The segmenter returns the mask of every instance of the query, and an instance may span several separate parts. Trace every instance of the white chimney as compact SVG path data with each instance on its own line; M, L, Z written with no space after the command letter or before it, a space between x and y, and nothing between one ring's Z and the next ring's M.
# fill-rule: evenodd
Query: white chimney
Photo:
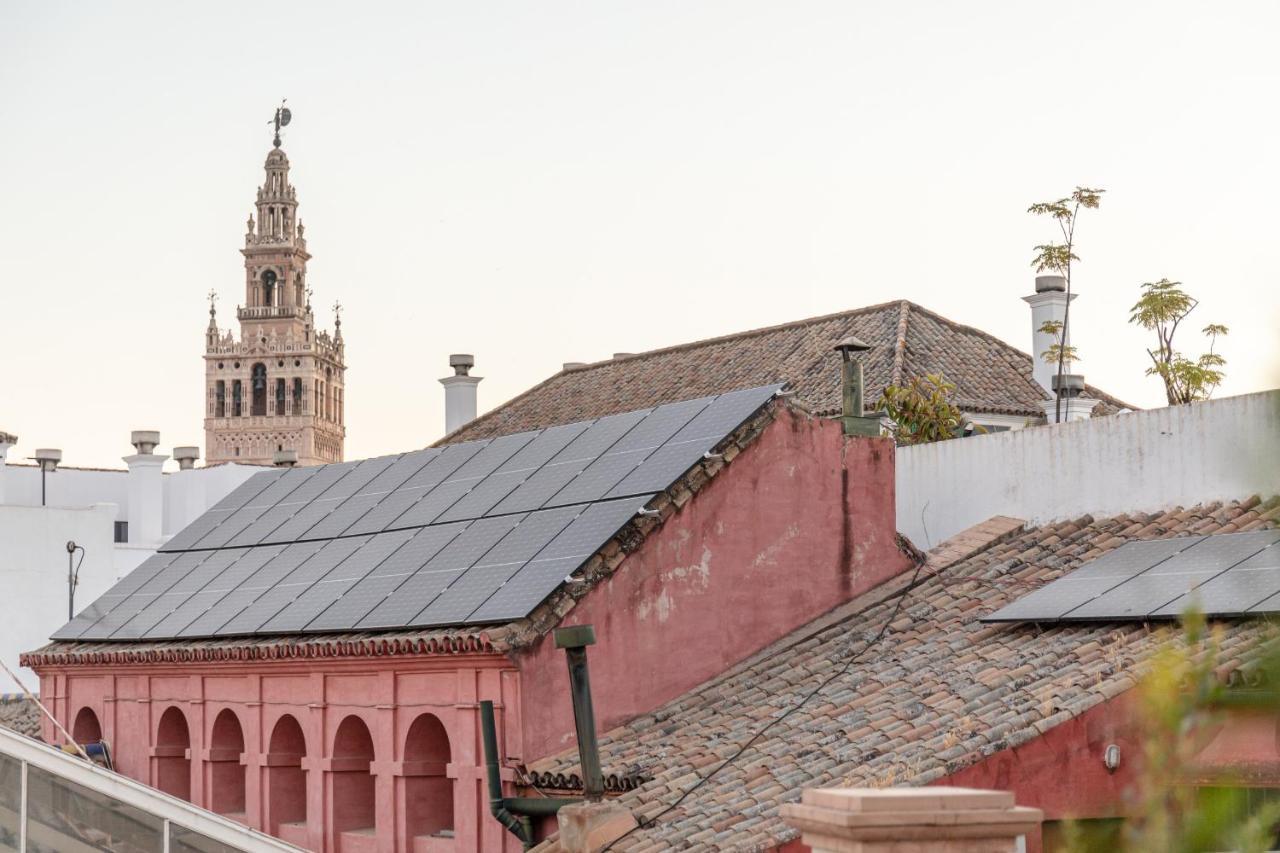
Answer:
M1055 336L1040 330L1046 322L1063 322L1066 313L1067 299L1065 278L1061 276L1047 275L1035 277L1035 294L1022 299L1032 307L1032 337L1033 377L1051 397L1054 393L1052 379L1057 371L1056 365L1045 361L1044 354L1055 344ZM1070 346L1069 327L1064 345ZM1072 293L1071 300L1075 300L1078 294Z
M439 380L445 389L445 433L449 434L475 419L477 412L477 386L483 378L468 375L475 363L474 356L470 354L452 354L449 358L449 363L456 374Z
M129 526L128 543L145 547L161 545L163 526L163 491L162 468L164 461L169 457L153 453L160 440L159 431L140 430L131 432L131 441L138 453L122 458L128 466L127 487L127 518Z

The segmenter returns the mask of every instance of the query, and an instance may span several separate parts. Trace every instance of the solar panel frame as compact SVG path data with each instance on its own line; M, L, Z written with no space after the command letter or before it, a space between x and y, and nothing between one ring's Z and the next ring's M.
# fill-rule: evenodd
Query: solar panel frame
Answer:
M1214 552L1219 566L1226 564L1216 575L1152 612L1153 617L1177 618L1193 603L1203 612L1215 615L1241 615L1251 612L1251 608L1260 604L1280 589L1280 529L1250 533L1212 537L1205 547L1223 542Z

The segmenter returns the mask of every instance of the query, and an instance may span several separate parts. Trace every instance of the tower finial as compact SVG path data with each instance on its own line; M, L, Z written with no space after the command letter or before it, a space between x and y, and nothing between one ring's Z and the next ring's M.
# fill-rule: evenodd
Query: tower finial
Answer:
M335 320L335 329L340 329L341 321L340 313L342 309L341 301L335 301L333 308Z
M207 295L209 301L210 307L209 311L211 318L216 317L216 302L218 297L215 290L211 289Z
M276 109L272 122L274 126L273 146L278 149L281 145L280 130L291 122L291 112L285 105L288 99L282 99L281 106Z

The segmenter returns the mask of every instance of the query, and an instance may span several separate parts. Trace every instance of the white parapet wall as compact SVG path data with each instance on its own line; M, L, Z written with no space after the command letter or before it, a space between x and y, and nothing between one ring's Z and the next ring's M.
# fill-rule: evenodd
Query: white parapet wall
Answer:
M0 657L34 692L40 683L31 671L18 669L19 654L47 644L50 633L68 620L69 589L67 540L73 540L85 550L74 555L79 563L79 581L74 598L77 613L107 591L116 580L113 558L112 525L117 508L112 503L80 508L0 506L0 622ZM0 692L7 693L20 689L0 670Z
M1009 515L1041 523L1089 514L1098 517L1134 511L1152 511L1212 501L1280 494L1280 392L1276 390L1204 402L896 449L897 524L900 531L921 547L929 547L996 514Z

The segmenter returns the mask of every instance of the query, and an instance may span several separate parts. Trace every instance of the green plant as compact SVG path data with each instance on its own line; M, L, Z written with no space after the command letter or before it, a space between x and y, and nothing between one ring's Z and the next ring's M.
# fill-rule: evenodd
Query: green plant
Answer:
M886 388L876 406L892 421L894 437L898 444L909 445L945 440L957 437L965 425L964 413L949 399L956 386L938 374L930 374L923 377L912 378L905 386L892 385Z
M1080 358L1076 346L1069 345L1064 348L1062 344L1062 334L1065 324L1059 321L1051 320L1045 322L1039 327L1039 331L1053 336L1054 342L1041 356L1047 363L1055 363L1062 362L1064 369L1069 370L1072 364Z
M1138 730L1143 734L1138 788L1119 833L1104 823L1093 828L1080 823L1066 828L1066 848L1071 851L1117 850L1192 853L1209 850L1229 850L1251 853L1272 849L1280 816L1280 801L1253 802L1247 789L1228 779L1215 780L1214 787L1196 784L1195 757L1233 710L1280 712L1275 688L1242 690L1225 687L1217 675L1221 664L1220 635L1210 630L1202 614L1191 610L1184 615L1181 636L1172 636L1161 646L1136 691ZM1253 665L1266 675L1256 680L1271 685L1280 673L1280 655L1273 638L1263 641Z
M1129 322L1156 333L1157 345L1147 350L1152 363L1145 374L1161 377L1169 405L1179 405L1209 398L1224 378L1225 359L1214 351L1217 337L1228 335L1228 328L1220 324L1209 324L1200 331L1209 338L1209 350L1193 360L1175 349L1174 337L1181 323L1198 305L1198 301L1184 291L1181 283L1163 279L1142 284L1142 296L1132 308Z
M1065 278L1067 300L1061 325L1059 341L1067 339L1069 328L1073 262L1080 259L1074 252L1076 223L1081 209L1097 209L1100 205L1101 197L1105 190L1077 186L1070 196L1051 201L1035 203L1027 211L1034 215L1049 216L1058 224L1063 242L1042 244L1035 247L1036 253L1031 265L1039 272L1051 271L1061 275ZM1056 352L1057 374L1060 378L1065 372L1070 354L1060 346ZM1062 422L1062 392L1061 387L1056 395L1055 422ZM1059 377L1059 387L1063 383Z

